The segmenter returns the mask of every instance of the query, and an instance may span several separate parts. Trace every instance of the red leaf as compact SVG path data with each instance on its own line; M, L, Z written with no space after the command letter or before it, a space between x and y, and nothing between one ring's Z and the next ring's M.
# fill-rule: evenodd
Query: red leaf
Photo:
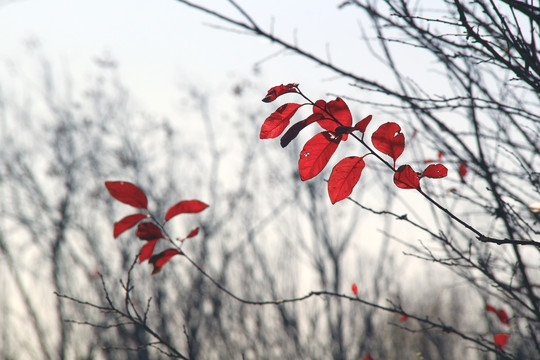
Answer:
M182 254L179 250L170 248L156 255L154 255L149 259L149 263L151 263L154 267L152 273L152 274L156 274L160 272L162 267L174 256L177 255Z
M439 161L441 161L444 154L443 151L439 151L438 153L438 157L437 155Z
M168 209L165 216L165 221L169 220L173 217L180 214L185 213L198 213L202 211L208 207L208 205L200 201L196 200L188 200L186 201L181 201Z
M197 227L193 229L186 237L186 239L189 238L191 238L197 235L199 231L199 227Z
M351 156L343 159L337 164L334 167L328 181L328 190L330 199L333 204L346 198L351 194L354 187L357 183L360 177L365 164L365 163L362 157Z
M291 118L297 110L301 105L296 103L289 103L283 105L280 107L266 119L262 125L260 133L260 139L265 139L274 138L280 135L289 124Z
M498 317L500 322L506 325L509 325L510 321L508 316L504 309L499 309L498 313L497 311L497 315Z
M465 177L468 171L468 169L466 163L463 161L460 162L460 163L458 172L460 177L463 182Z
M150 258L153 254L153 253L155 246L159 240L160 239L156 239L154 240L148 241L141 249L139 255L139 263L141 263L146 260Z
M142 208L146 209L148 202L146 196L142 190L132 183L120 181L109 181L104 183L112 197L121 202L137 208Z
M354 295L358 295L358 288L356 284L357 283L353 283L351 289Z
M290 84L284 85L283 84L278 86L273 87L269 90L267 94L262 100L264 102L272 102L278 97L286 93L293 92L298 92L296 88L299 84L291 83Z
M315 103L318 107L314 107L314 114L321 114L324 118L316 122L323 128L329 131L336 132L336 128L340 126L348 127L352 126L352 115L346 103L339 97L335 100L325 103L323 100L319 100ZM348 134L344 134L343 140L346 140Z
M408 165L401 165L398 169L394 175L394 182L397 187L404 189L420 189L420 185L417 173Z
M114 238L116 238L125 231L136 225L139 221L147 217L145 214L139 214L128 215L114 224L113 233Z
M282 137L280 141L282 148L286 147L294 138L296 138L300 131L312 123L322 119L322 114L312 114L307 118L292 125Z
M408 320L408 317L406 315L402 315L399 320L400 322L404 322Z
M380 151L389 156L394 160L394 166L397 159L402 153L404 151L405 141L404 135L400 131L402 130L398 124L391 122L383 124L373 133L372 138L372 142L375 148Z
M447 176L448 171L446 167L444 165L440 164L430 164L424 171L421 175L420 178L424 177L433 178L442 178Z
M373 360L373 359L369 353L368 355L367 355L362 359L365 360Z
M488 312L492 312L497 315L498 318L500 322L506 325L509 325L510 321L508 316L505 310L501 309L497 309L494 307L488 304L487 306L486 304L486 311Z
M354 127L346 126L339 126L333 131L337 134L348 134L352 133L355 129Z
M502 349L506 344L510 335L507 333L499 333L494 335L494 343Z
M299 165L299 171L301 180L306 181L318 175L324 168L337 148L341 139L342 135L336 136L328 131L316 135L307 142L300 154Z
M359 131L363 133L365 132L368 125L372 119L372 115L369 115L363 119L354 126L354 129Z
M137 233L136 234L139 239L148 241L149 240L153 240L163 238L164 236L161 231L159 227L153 223L149 222L143 222L138 225Z

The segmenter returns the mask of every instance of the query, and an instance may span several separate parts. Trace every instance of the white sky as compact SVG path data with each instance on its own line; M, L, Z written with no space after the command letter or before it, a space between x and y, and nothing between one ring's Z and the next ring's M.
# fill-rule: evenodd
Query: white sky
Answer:
M94 59L109 56L118 62L121 79L149 110L174 111L177 91L183 83L196 83L208 91L217 91L232 78L243 79L253 77L254 64L278 52L280 48L254 36L237 34L219 29L213 26L232 27L173 0L97 0L93 1L71 0L26 0L0 1L0 61L18 61L28 55L28 44L39 44L44 56L68 75L76 80L87 80L92 71ZM273 25L274 32L323 56L327 54L327 44L332 43L328 49L333 61L339 64L364 67L369 57L360 57L358 44L350 43L350 39L359 39L358 11L339 11L336 7L339 2L320 0L281 0L269 2L240 2L263 28L269 29ZM337 89L328 85L329 75L307 61L285 54L264 63L259 80L263 89L284 82L299 82L307 93L315 91L314 97ZM240 19L238 12L226 1L200 1L214 8L222 9ZM254 101L259 101L264 94L254 94ZM20 66L19 71L33 71Z

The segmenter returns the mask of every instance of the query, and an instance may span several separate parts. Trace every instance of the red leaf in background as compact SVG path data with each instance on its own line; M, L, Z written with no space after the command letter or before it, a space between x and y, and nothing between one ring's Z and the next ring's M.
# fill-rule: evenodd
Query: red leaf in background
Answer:
M208 207L208 205L200 201L196 200L188 200L186 201L181 201L168 209L165 216L165 221L169 220L173 217L180 214L185 213L198 213L202 211Z
M352 116L350 111L346 103L339 97L335 100L331 101L325 104L323 100L319 100L315 103L319 107L314 107L314 114L322 114L323 118L322 120L317 121L320 126L326 130L336 132L336 128L340 126L344 126L348 127L352 126ZM347 134L343 134L343 140L347 140ZM321 110L325 109L326 111Z
M186 239L189 238L191 238L197 235L199 231L199 227L197 227L193 229L186 237Z
M267 118L264 122L261 127L260 135L260 139L265 139L274 138L280 135L289 124L290 120L297 110L301 105L296 103L288 103L281 106Z
M150 262L154 267L152 273L152 274L156 274L160 272L162 267L169 261L172 257L181 253L179 250L175 249L167 249L160 253L152 256L149 260L149 264Z
M301 180L306 181L318 175L324 168L337 148L341 139L341 135L336 137L335 135L328 131L316 135L307 142L300 154L299 165L299 171Z
M444 153L441 151L439 151L438 154L438 160L441 161Z
M142 208L146 209L148 202L146 196L142 190L132 183L120 181L108 181L104 183L112 197L121 202L137 208Z
M402 130L398 124L391 122L383 124L373 133L372 138L372 142L375 148L380 151L389 156L394 160L394 166L397 159L402 153L404 151L405 141L404 135L400 131Z
M139 263L141 263L146 260L150 258L153 254L153 253L155 246L159 240L160 239L156 239L154 240L148 241L141 249L139 255Z
M442 178L447 176L448 171L446 167L444 165L440 164L430 164L424 171L421 175L420 178L424 177L433 178Z
M372 119L372 115L369 115L363 119L354 126L354 129L359 131L363 133L365 133L366 129L368 125Z
M464 178L466 175L468 171L468 169L466 163L463 161L460 162L460 163L458 172L461 179L464 183Z
M487 306L486 304L486 311L489 312L496 314L500 322L506 325L509 325L510 321L508 316L505 310L501 309L497 309L494 307L488 304Z
M342 159L338 164L337 163L334 167L328 181L328 191L330 199L333 204L346 198L351 194L354 187L357 183L361 175L361 173L365 165L364 158L353 156Z
M278 97L286 93L294 92L298 92L296 88L299 84L291 83L290 84L284 85L283 84L278 86L273 87L269 90L267 94L262 100L264 102L272 102Z
M116 238L125 231L136 225L138 222L147 217L145 214L139 214L128 215L114 224L113 233L114 238Z
M502 349L506 344L510 335L507 333L499 333L494 335L494 343L497 345Z
M307 118L292 125L282 137L280 141L282 148L286 147L294 138L296 138L300 131L312 123L322 119L322 114L312 114Z
M369 353L368 355L367 355L362 359L365 360L373 360L373 359Z
M357 283L353 283L351 289L354 295L358 295L358 288L356 284Z
M497 313L498 319L499 317L500 322L506 325L509 325L510 321L508 316L504 309L500 309L499 310Z
M138 225L137 233L136 234L139 239L148 241L149 240L153 240L163 238L164 236L161 231L159 227L153 223L149 222L143 222Z
M398 169L394 175L394 182L397 187L404 189L420 189L420 183L418 178L418 174L408 165L401 165Z
M408 317L406 315L402 315L399 320L400 322L404 322L408 320Z

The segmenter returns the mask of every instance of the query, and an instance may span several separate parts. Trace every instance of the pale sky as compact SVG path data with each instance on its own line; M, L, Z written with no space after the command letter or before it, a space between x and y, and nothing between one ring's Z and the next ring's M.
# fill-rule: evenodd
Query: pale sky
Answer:
M0 62L15 62L18 71L31 73L32 69L22 65L29 52L28 45L38 45L41 51L61 76L71 76L76 81L86 81L95 69L94 62L96 58L112 58L118 62L120 78L145 106L152 111L159 109L167 113L175 111L175 91L185 83L196 83L206 90L214 93L232 79L252 79L254 65L277 53L281 49L266 40L216 28L222 26L232 30L231 26L173 0L98 0L92 1L70 0L17 0L0 2ZM275 33L324 57L328 54L337 65L367 68L370 58L362 56L359 26L360 11L340 11L336 7L339 2L320 0L281 0L269 2L239 1L263 28L272 29ZM315 65L290 54L283 54L263 62L258 80L264 90L279 83L298 82L306 92L316 92L313 96L323 96L325 92L339 91L338 84L344 85L343 81L333 78ZM225 0L199 1L243 20L238 12ZM256 94L254 100L258 101L265 94ZM351 39L359 41L350 43Z

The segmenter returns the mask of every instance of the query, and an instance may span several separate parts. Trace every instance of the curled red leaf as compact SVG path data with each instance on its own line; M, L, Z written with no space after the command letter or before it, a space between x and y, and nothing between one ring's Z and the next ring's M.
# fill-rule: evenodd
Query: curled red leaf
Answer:
M153 269L152 274L156 274L160 272L162 268L173 256L177 255L182 254L179 250L175 249L167 249L160 253L152 256L150 257L149 262L153 265Z
M508 340L510 335L507 333L498 333L494 335L494 343L502 349L503 348L504 348Z
M431 164L424 170L420 177L420 178L424 177L433 178L442 178L447 176L448 171L446 167L444 165L440 164Z
M408 320L408 317L405 315L401 315L403 316L400 316L399 320L400 322L404 322Z
M299 85L294 83L290 83L286 85L281 85L273 87L269 90L268 91L267 95L262 99L263 102L267 102L268 103L273 101L278 97L286 93L294 92L298 92L297 88L295 88Z
M394 182L397 187L404 189L420 189L420 183L418 178L418 174L414 171L410 165L402 165L397 170L394 175Z
M405 140L404 136L401 132L400 126L396 123L392 122L387 123L383 124L372 134L372 142L375 148L385 154L391 157L394 161L394 166L398 157L403 153L405 144Z
M349 134L355 130L355 128L354 127L346 126L337 126L334 132L337 134Z
M326 131L316 135L307 142L300 154L299 165L299 171L302 182L308 180L319 174L324 168L337 148L341 139L341 135L337 136L330 132Z
M292 125L282 137L280 140L281 145L284 149L294 138L296 138L300 131L312 123L322 119L322 114L311 114L309 117Z
M357 283L353 283L351 287L351 289L354 295L358 295L358 288L356 284Z
M153 253L155 246L159 240L160 239L154 239L156 240L151 240L146 243L141 249L138 258L140 263L150 258L153 254Z
M330 199L333 204L346 198L351 194L354 187L357 183L360 177L365 164L365 163L362 157L352 156L343 159L337 164L334 167L328 181L328 191Z
M149 222L143 222L138 225L137 232L136 234L139 239L148 241L149 240L153 240L163 238L164 236L161 231L159 227L153 223Z
M121 234L134 226L140 221L147 217L145 214L139 214L128 215L114 224L113 233L114 238L116 238Z
M127 182L119 181L108 181L104 183L112 197L121 202L136 208L142 208L146 209L148 204L147 198L143 191L135 185L131 183Z
M165 216L165 221L169 220L173 217L180 214L185 213L198 213L202 211L208 207L208 205L198 200L188 200L184 201L181 201L168 209Z
M274 138L280 135L289 124L290 120L295 113L301 105L296 103L288 103L281 106L267 118L264 122L261 127L260 135L260 139L267 139Z

